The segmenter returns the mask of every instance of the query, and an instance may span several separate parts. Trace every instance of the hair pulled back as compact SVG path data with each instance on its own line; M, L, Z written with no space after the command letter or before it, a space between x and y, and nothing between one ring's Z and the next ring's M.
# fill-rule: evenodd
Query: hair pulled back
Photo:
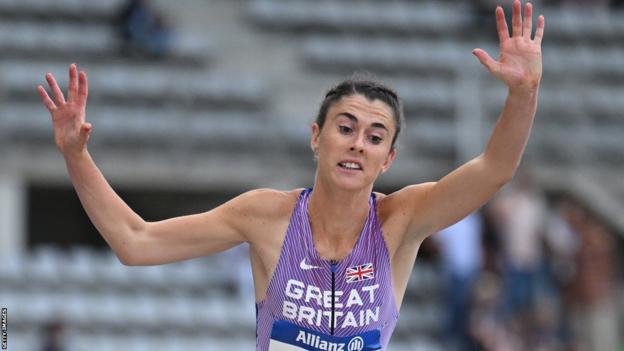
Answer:
M327 92L321 105L316 120L320 130L322 129L326 119L328 110L332 106L342 98L348 96L359 94L365 97L370 101L380 100L388 106L392 110L393 116L395 122L396 130L391 143L391 149L395 148L395 144L404 121L404 117L401 102L396 92L392 89L383 84L370 79L364 79L355 77L341 82L337 85L333 87Z

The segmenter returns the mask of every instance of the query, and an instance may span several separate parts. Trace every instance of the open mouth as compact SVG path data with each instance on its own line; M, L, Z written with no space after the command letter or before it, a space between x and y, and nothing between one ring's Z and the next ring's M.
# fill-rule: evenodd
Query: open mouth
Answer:
M344 161L346 162L342 162L338 163L338 166L344 169L351 170L362 170L362 168L360 164L356 162Z

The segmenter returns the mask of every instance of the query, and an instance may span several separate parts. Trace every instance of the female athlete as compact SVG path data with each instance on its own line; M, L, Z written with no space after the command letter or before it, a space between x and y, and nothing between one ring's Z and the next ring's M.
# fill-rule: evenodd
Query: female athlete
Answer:
M394 144L401 126L402 112L396 93L379 83L362 81L346 81L329 91L311 128L311 148L318 160L313 188L284 191L261 189L245 193L208 212L153 222L146 222L118 197L95 165L87 150L87 142L93 126L84 119L88 92L87 75L70 64L67 101L51 73L46 76L54 100L39 86L38 91L52 118L56 145L64 157L74 187L90 219L121 261L127 265L155 265L212 254L245 242L249 243L257 306L257 350L384 350L387 345L397 320L403 296L420 244L430 235L458 221L488 201L498 189L512 178L519 164L533 123L542 71L541 44L544 28L544 16L538 16L536 33L532 39L532 4L525 4L523 16L521 0L514 0L510 36L502 7L495 8L500 48L500 56L496 61L480 48L472 52L492 74L508 86L508 97L485 150L481 154L436 182L411 185L388 195L372 192L376 177L389 169L397 154Z

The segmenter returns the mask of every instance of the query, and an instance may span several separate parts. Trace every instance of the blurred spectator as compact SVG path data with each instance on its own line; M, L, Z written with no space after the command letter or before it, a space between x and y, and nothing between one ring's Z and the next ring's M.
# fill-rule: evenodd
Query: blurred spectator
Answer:
M44 331L43 344L40 351L63 351L67 349L63 345L63 323L57 320L54 320L47 323L44 327Z
M469 333L474 340L478 350L489 351L512 351L521 350L520 340L516 336L512 334L500 320L498 313L498 307L503 294L502 284L498 275L492 272L485 270L479 277L475 285L469 317Z
M147 0L129 0L119 13L118 17L123 53L128 55L139 54L155 57L161 57L169 53L171 42L171 31L164 17L153 8Z
M537 301L534 314L532 330L529 330L531 349L538 351L553 351L564 350L565 345L560 333L562 320L561 309L561 305L557 299L551 295L545 295Z
M545 206L543 196L535 186L529 174L525 172L519 172L510 187L504 190L499 197L495 199L492 208L495 213L495 218L502 245L503 262L503 269L505 288L504 314L508 318L514 318L518 316L525 320L529 317L530 309L534 304L538 288L543 261L542 250L542 242Z
M447 299L447 321L448 343L447 350L477 350L468 332L468 309L475 282L481 271L483 260L481 237L482 229L482 223L480 215L475 212L453 225L443 230L434 236L438 244L446 283Z
M546 242L547 274L546 287L548 291L547 301L550 305L549 308L555 309L556 314L553 318L551 329L556 329L557 337L561 343L569 343L571 331L567 322L569 318L569 312L565 303L566 293L569 289L576 273L576 256L580 244L579 234L569 221L569 212L576 207L572 200L566 197L556 199L553 209L549 213L546 228ZM545 307L537 307L538 319L544 318L540 313Z
M615 291L615 243L613 235L599 220L579 207L570 208L568 214L571 225L576 227L579 238L579 245L576 257L576 273L572 282L571 289L570 303L572 330L579 351L608 351L617 349L618 341L618 323L617 306L614 295Z
M578 251L580 239L578 233L568 220L568 214L576 205L569 199L565 197L557 200L552 211L549 212L546 228L546 242L548 251L549 265L549 274L552 280L552 293L558 296L569 286L575 273L575 256Z

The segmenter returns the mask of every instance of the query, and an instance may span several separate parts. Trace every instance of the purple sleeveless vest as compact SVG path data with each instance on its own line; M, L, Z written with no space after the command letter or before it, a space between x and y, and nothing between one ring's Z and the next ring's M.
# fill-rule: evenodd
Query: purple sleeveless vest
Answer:
M388 252L377 217L375 197L372 193L369 201L370 211L359 238L350 254L341 261L335 262L321 259L314 245L308 214L308 202L312 189L307 189L301 193L292 214L276 269L267 288L266 298L257 304L256 351L325 350L364 351L385 349L396 324L399 313L396 307L392 286L391 265Z

